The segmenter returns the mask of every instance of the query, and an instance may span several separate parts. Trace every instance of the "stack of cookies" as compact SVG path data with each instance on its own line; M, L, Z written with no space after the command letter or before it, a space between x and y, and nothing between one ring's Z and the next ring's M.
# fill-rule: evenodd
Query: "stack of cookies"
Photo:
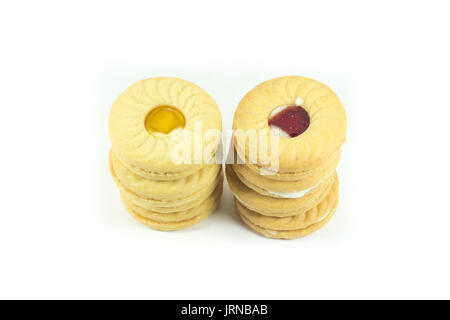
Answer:
M339 187L336 171L340 156L340 149L345 140L347 125L345 111L340 101L333 91L320 82L307 78L296 76L290 76L269 80L259 85L248 93L241 101L235 113L233 124L234 136L232 146L234 150L233 164L228 164L226 168L227 179L236 200L237 211L245 223L258 233L271 238L292 239L308 235L321 227L331 219L337 207Z
M122 200L129 213L138 221L154 229L165 231L187 228L205 219L218 205L222 192L223 176L220 164L214 163L214 154L220 143L221 123L220 112L214 100L204 91L194 84L177 78L158 77L139 81L124 91L113 104L109 119L109 133L112 143L109 159L111 174L119 189ZM206 132L217 132L216 136L204 142L202 138Z

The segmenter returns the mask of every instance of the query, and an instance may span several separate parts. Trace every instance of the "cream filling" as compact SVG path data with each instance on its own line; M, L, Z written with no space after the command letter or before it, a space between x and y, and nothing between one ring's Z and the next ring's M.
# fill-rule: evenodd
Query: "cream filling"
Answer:
M272 132L281 137L288 138L290 138L290 135L285 132L285 131L278 127L273 125L271 125L270 128L272 131ZM280 106L274 109L271 113L269 117L270 118L271 118L288 107L291 106L292 106L292 104L290 105L286 105ZM304 105L304 102L302 98L301 97L297 97L295 101L295 106L300 106Z
M327 211L326 214L325 214L320 218L313 223L314 224L318 223L324 220L328 217L331 212L331 209Z
M276 192L278 191L265 190L269 193L278 196L282 198L294 199L301 198L307 194L308 192L317 187L329 177L333 174L334 170L331 173L321 180L315 185L311 187L304 190L295 191L287 192ZM336 152L336 153L341 151L342 147Z
M267 190L268 192L269 193L278 196L282 198L295 199L301 198L307 194L305 193L307 193L318 186L318 184L307 189L298 191L284 192L279 192Z

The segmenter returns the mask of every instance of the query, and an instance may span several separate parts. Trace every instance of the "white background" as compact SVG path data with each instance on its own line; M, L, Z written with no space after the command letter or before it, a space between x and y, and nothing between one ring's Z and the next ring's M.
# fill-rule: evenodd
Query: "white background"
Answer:
M0 215L0 298L274 298L450 298L450 232L449 185L450 88L449 9L447 1L161 1L126 1L9 1L0 3L1 190ZM292 241L280 241L263 238L246 228L236 215L228 186L218 210L204 222L183 232L159 233L137 223L126 213L108 171L107 156L110 144L107 134L107 118L112 102L128 85L151 76L176 76L195 82L215 98L222 111L224 128L231 128L233 112L242 96L257 84L272 77L295 74L312 77L329 85L340 97L348 113L349 129L340 165L341 197L337 213L328 225L309 237Z

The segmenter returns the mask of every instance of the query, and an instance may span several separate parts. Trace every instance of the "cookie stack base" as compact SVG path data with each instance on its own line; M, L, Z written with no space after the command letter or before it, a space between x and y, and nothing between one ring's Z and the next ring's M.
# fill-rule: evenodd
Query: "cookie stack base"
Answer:
M160 213L138 207L132 204L125 196L121 195L125 207L132 217L136 219L139 222L153 229L161 231L172 231L184 229L192 226L204 220L214 211L219 204L223 188L223 184L221 180L215 190L208 199L207 199L198 206L187 210L171 213Z
M239 214L243 221L253 230L267 237L277 239L294 239L306 236L316 231L326 224L333 216L337 207L339 195L338 186L338 180L336 179L332 188L326 198L316 206L302 214L296 216L282 217L265 216L258 213L247 208L236 199L236 207Z
M209 174L204 174L196 178L183 178L179 180L148 182L145 178L135 175L121 164L111 153L109 160L109 165L111 176L119 188L122 201L129 214L139 222L153 229L161 231L172 231L184 229L192 226L202 221L210 215L216 208L221 198L223 187L223 173L220 165L213 165L217 168L209 167ZM154 199L143 196L148 193L150 197L154 194L168 193L168 188L174 189L170 192L170 199ZM187 190L191 190L194 185L200 189L186 196ZM185 196L177 199L177 196L183 195ZM133 191L128 188L133 186ZM127 185L123 185L125 180ZM116 171L117 167L120 171Z
M238 213L244 222L253 230L267 237L279 239L294 239L308 235L325 225L333 216L337 206L339 195L339 182L335 170L330 177L323 178L324 180L315 187L299 198L282 198L269 196L259 193L244 182L236 173L233 165L227 165L226 170L227 180L232 192L233 192Z

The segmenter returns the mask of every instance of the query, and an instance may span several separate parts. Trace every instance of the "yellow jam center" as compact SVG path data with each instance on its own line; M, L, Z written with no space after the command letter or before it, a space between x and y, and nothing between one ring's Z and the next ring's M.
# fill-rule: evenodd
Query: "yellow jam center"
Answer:
M185 124L185 117L180 111L173 107L169 106L160 106L150 111L145 120L145 127L148 132L158 132L168 134L173 130L179 128L184 128Z

